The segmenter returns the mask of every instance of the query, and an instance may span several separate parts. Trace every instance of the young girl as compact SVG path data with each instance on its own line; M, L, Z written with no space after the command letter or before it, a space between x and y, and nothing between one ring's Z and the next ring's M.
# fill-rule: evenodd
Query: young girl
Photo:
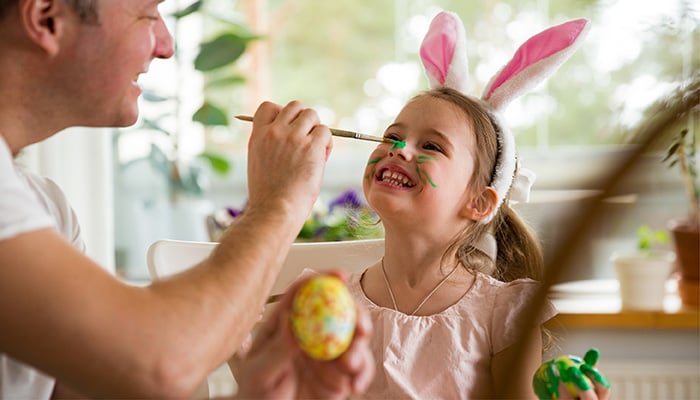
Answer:
M521 278L541 276L542 255L537 242L513 209L504 201L489 224L479 223L496 209L499 197L491 185L498 146L495 126L483 102L443 87L426 92L410 100L384 135L406 146L382 144L371 154L362 185L368 202L382 219L385 231L385 256L363 273L350 276L349 287L357 301L369 309L374 325L372 349L377 365L375 378L367 396L386 398L491 398L496 387L517 384L532 398L531 377L541 362L541 337L531 344L527 361L521 363L529 373L509 374L510 366L502 363L519 333L512 324L536 288L535 281ZM550 305L532 327L537 327L556 313ZM491 230L499 246L494 246Z
M385 253L382 259L349 279L349 287L357 302L369 310L374 325L371 345L376 364L376 374L366 396L372 398L493 398L497 388L516 387L522 398L533 398L532 376L542 361L542 340L539 334L532 335L525 358L512 366L507 361L524 331L515 328L515 321L534 293L543 267L542 252L536 239L509 203L509 199L526 197L533 176L519 167L512 137L497 112L534 79L540 79L551 61L562 62L561 53L569 51L586 26L585 19L555 35L550 30L529 40L529 48L521 47L517 63L507 65L490 83L483 100L463 94L467 53L462 49L463 29L457 16L442 12L434 19L421 49L421 56L433 88L410 99L383 136L394 140L394 144L380 144L369 157L363 180L363 188L367 201L380 217L385 229ZM556 313L548 303L537 320L529 321L531 329L538 329ZM559 34L568 36L569 42L556 42ZM527 68L539 62L534 72Z

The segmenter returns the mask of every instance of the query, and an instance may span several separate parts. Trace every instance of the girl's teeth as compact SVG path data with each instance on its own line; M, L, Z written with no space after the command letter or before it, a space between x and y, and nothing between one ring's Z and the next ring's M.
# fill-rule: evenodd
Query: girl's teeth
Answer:
M382 181L398 186L403 186L412 187L411 181L404 175L399 173L386 170L382 175Z

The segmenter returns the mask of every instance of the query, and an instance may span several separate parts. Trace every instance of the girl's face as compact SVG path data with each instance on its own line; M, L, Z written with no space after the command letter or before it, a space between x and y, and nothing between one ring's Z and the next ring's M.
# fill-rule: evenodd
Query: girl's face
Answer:
M453 224L444 226L453 226L463 220L462 209L469 201L468 185L474 169L473 149L475 141L471 122L461 109L445 100L425 95L410 101L386 130L384 136L397 141L404 141L406 146L381 144L371 154L363 177L363 189L368 202L386 224L397 218L423 223Z

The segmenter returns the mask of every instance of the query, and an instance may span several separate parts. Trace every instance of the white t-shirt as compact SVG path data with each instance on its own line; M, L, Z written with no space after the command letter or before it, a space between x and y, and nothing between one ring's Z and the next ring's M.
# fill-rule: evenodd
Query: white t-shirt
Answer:
M81 237L78 221L64 194L54 182L26 171L14 163L11 153L2 136L0 136L0 241L11 238L20 234L48 227L56 227L61 235L81 251L85 252L85 245ZM37 370L0 353L0 399L49 399L54 386L54 379Z

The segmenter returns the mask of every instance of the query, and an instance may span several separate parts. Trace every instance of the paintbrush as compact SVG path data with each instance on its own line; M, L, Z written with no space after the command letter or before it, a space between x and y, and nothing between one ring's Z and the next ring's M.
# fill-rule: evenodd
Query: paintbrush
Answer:
M337 136L377 142L385 143L394 144L394 141L390 139L374 136L364 134L340 129L330 128L332 135ZM236 115L235 118L241 120L251 122L253 121L253 117L244 115Z

